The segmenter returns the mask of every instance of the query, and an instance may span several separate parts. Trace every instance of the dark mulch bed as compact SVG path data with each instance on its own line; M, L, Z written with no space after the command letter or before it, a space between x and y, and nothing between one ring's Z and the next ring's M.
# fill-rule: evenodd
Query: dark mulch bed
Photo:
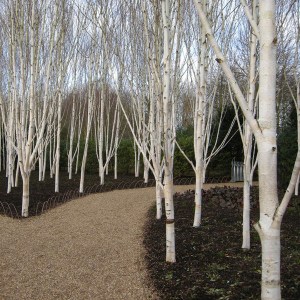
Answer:
M69 179L67 172L61 172L60 174L59 193L55 193L55 178L50 178L48 172L44 181L38 181L38 171L32 171L30 179L30 193L29 216L34 216L54 207L57 205L86 194L103 192L118 189L138 188L151 186L155 186L155 181L150 173L149 176L149 181L146 185L142 177L137 178L131 175L118 174L118 179L114 179L112 174L105 176L105 185L100 185L99 173L85 173L85 184L84 193L79 194L80 174L73 174L73 178ZM0 174L0 214L4 214L11 217L21 217L22 197L22 180L20 175L18 187L14 187L11 192L7 195L7 179L3 170ZM174 184L181 185L192 184L196 181L194 177L179 177L174 179ZM227 177L220 177L216 178L208 178L208 182L223 182L230 179Z
M72 179L68 179L68 172L61 172L60 176L59 193L55 193L55 178L50 178L48 174L44 181L38 181L38 172L33 171L30 178L30 195L29 216L34 216L37 212L37 207L40 214L42 205L50 199L56 197L55 202L63 201L63 196L68 192L74 192L74 194L70 194L70 198L78 198L78 192L80 180L80 174L74 174ZM111 175L105 176L105 186L99 186L100 180L97 173L87 173L85 176L85 189L86 193L91 193L89 188L98 186L98 191L101 187L101 191L110 190L117 188L127 188L131 185L132 187L136 183L143 183L142 178L137 178L130 176L120 175L116 181ZM0 172L0 201L3 203L8 203L14 215L16 214L14 208L16 209L18 215L21 216L22 196L22 180L20 176L19 183L18 187L14 187L11 192L7 195L7 179L5 176L5 172ZM11 217L10 212L5 204L4 209L0 204L0 213L4 213ZM43 208L50 209L49 204ZM51 203L51 207L56 206ZM97 190L93 189L91 190L95 192Z
M251 250L246 252L241 249L241 239L242 221L241 212L242 188L215 188L204 192L203 211L203 219L201 227L197 229L192 227L194 202L194 191L175 195L176 257L177 262L173 264L165 263L165 231L164 220L155 220L155 206L148 212L148 219L145 227L144 242L147 252L146 259L149 271L149 275L161 298L170 300L175 299L256 299L260 299L260 279L261 249L258 234L252 228L251 237ZM299 235L300 223L299 198L293 200L285 216L282 227L282 298L286 300L292 300L300 299L300 239ZM258 219L258 188L252 188L252 214L253 222Z

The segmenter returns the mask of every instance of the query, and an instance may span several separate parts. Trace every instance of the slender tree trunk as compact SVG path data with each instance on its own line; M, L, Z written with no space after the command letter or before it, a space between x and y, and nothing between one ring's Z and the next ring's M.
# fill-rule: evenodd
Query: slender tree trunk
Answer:
M156 181L156 219L160 220L162 216L162 200L161 191L162 193L161 186L161 179L158 181Z
M22 176L23 185L22 202L22 217L28 217L29 213L29 191L30 175L24 174Z
M109 173L109 163L107 163L105 169L105 175L107 176Z
M206 110L205 106L207 101L206 96L206 72L205 68L207 63L206 60L207 44L206 40L205 31L201 29L201 46L198 70L198 76L197 91L195 107L195 114L194 140L195 160L196 164L195 169L196 182L195 191L195 210L193 226L195 227L199 227L201 223L202 197L203 175L203 170L204 164L203 160L204 156L204 144L205 116ZM206 1L203 1L204 12L206 12Z
M139 177L140 165L140 151L138 148L137 150L135 145L135 176L135 177Z
M173 131L171 122L172 118L172 109L170 95L170 72L171 68L170 61L171 52L170 37L170 7L169 0L161 0L162 5L163 29L164 42L163 63L164 67L163 74L163 124L164 124L163 128L164 134L163 141L165 158L164 177L164 192L165 200L166 222L166 262L176 262L175 253L175 225L174 214L173 191L173 178L172 169L173 165L172 160L173 160L172 153L172 144L171 140Z
M38 161L39 163L38 162L39 172L39 182L42 181L43 167L44 163L43 165L43 148L42 144L43 144L42 142L41 145L39 147L38 154L39 152L38 156L39 156Z
M48 144L47 144L44 150L44 157L43 166L42 181L46 180L45 179L46 170L47 154Z
M86 134L85 145L82 159L81 170L80 185L79 192L82 193L83 193L84 187L85 171L87 159L88 149L89 143L89 139L91 127L92 117L92 108L93 102L91 98L89 99L88 118L88 123L86 131ZM93 97L92 92L89 93L92 93L88 96L90 97Z
M114 149L115 147L114 158L114 179L117 179L117 171L118 153L119 136L120 124L120 113L118 103L116 108L117 110L117 118L116 123L117 121L116 129L115 138L115 142ZM111 142L112 144L112 141Z
M13 159L12 148L12 144L13 143L9 142L7 162L8 162L7 167L7 176L8 182L7 189L7 193L9 193L11 192L11 188L14 186L13 177Z
M56 161L55 182L55 192L59 192L59 188L60 158L61 146L60 148L61 140L61 134L62 112L62 95L63 73L63 46L65 33L63 29L61 38L59 44L59 56L58 68L59 72L57 86L58 84L58 97L57 118L57 138L56 157ZM62 8L63 10L64 8L64 4Z
M257 141L258 147L258 153L259 179L260 187L259 191L260 207L260 220L256 227L260 235L262 247L262 292L261 296L263 300L277 300L281 299L280 281L280 229L281 221L274 226L273 221L278 206L277 179L277 153L276 130L276 52L275 13L275 0L260 1L260 20L259 24L260 34L260 43L261 47L260 52L259 103L259 123L265 138Z
M196 175L195 194L195 205L194 220L193 227L199 227L201 223L201 218L202 208L201 210L202 204L202 189L203 185L202 172L201 168L197 167L199 168L196 167Z
M165 208L166 216L166 261L169 262L176 262L175 253L175 226L174 213L173 192L173 181L172 174L170 174L168 170L165 171L164 184Z
M252 168L251 164L252 150L252 144L253 134L251 130L250 125L244 120L244 160L244 173L243 202L243 236L242 249L250 249L250 189L252 181ZM257 37L252 28L251 33L250 57L249 76L248 106L251 112L254 113L255 97L256 71L257 41ZM252 4L252 13L254 22L257 24L258 20L257 15L258 8L257 7L257 2L258 1L254 0Z
M102 186L104 183L104 171L105 173L104 166L103 154L104 142L104 100L106 97L104 84L103 83L101 90L100 108L100 112L99 129L98 137L99 143L98 149L99 153L99 170L100 182Z
M83 155L81 169L80 185L79 192L83 194L84 186L85 170L87 157L88 147L88 146L89 145L87 144L86 144ZM88 137L86 138L87 142L88 143L88 138Z
M148 183L149 179L149 162L146 160L144 160L144 177L143 175L144 179L144 182L147 183Z
M53 174L52 161L52 139L50 139L49 146L49 171L50 175L49 173L51 179L53 178ZM53 129L51 127L50 130L50 136L51 134Z
M15 187L18 187L19 179L20 167L18 162L17 165L17 166L15 174Z
M73 157L73 145L74 141L75 125L75 95L73 95L72 100L72 112L71 116L70 133L69 145L68 158L68 165L69 179L72 179L73 163L74 158ZM75 78L76 76L76 71L75 73Z
M260 14L259 30L260 38L259 95L259 120L255 119L250 111L246 101L224 57L213 36L200 2L195 0L201 22L206 28L208 39L214 50L217 56L217 61L221 66L235 94L241 108L256 138L258 149L259 197L260 207L260 217L259 221L255 226L260 236L262 247L262 281L261 298L264 300L281 300L280 279L280 225L288 202L290 198L287 196L279 207L277 187L277 154L276 131L276 45L277 41L275 29L275 0L270 0L260 1L259 15ZM296 166L293 172L293 176L299 173L298 153Z
M300 174L298 174L296 185L295 190L295 196L298 196L299 194L299 184Z
M242 248L245 249L250 249L250 186L251 188L250 183L247 176L248 174L249 173L245 172L246 166L244 166L244 174L243 193L243 239Z
M61 131L61 101L62 103L61 95L61 91L59 91L58 100L57 115L57 119L58 125L57 125L56 144L55 165L55 192L59 192L59 182L60 164L60 149Z

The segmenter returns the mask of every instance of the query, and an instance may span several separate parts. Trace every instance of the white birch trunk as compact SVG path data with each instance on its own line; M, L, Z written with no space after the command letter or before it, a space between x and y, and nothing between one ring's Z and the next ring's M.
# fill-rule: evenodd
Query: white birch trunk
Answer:
M195 194L195 207L194 218L193 227L199 227L201 223L202 205L202 190L203 186L202 173L201 168L197 168L196 166L196 175Z
M252 153L252 144L253 134L249 125L245 120L244 123L244 136L243 140L244 154L244 172L243 201L243 236L242 249L250 249L250 191L252 180L252 167L251 163ZM256 59L257 37L252 28L250 51L249 83L248 100L248 106L253 115L254 112L255 99L256 67ZM258 1L254 0L252 4L252 8L253 22L257 23L257 2Z
M146 160L144 160L144 173L143 178L144 176L144 182L147 183L149 182L149 162Z
M103 84L102 86L101 92L100 107L100 118L99 123L100 121L99 130L99 135L98 140L99 138L99 150L98 148L99 154L99 170L100 182L102 186L104 183L104 162L103 158L104 138L104 106L105 88Z
M46 180L45 179L46 171L47 155L48 144L47 144L44 151L44 157L43 166L42 181Z
M198 71L198 76L197 93L195 107L195 122L194 135L195 163L196 161L195 170L196 179L195 194L195 211L194 218L193 227L199 227L201 223L202 197L203 178L204 158L204 141L205 119L207 101L206 96L206 72L205 68L207 64L206 59L206 54L207 48L205 32L204 30L201 30L201 46ZM206 12L206 1L204 1L204 12Z
M15 174L15 179L14 186L17 187L18 187L19 179L20 171L20 167L18 162L17 165L17 166Z
M120 122L120 113L118 103L116 107L117 111L117 118L116 123L117 121L115 137L114 154L114 179L117 179L117 172L118 154L118 148L119 140Z
M275 34L275 0L260 1L260 21L259 25L260 41L260 53L259 100L259 120L254 119L253 115L249 110L244 97L230 69L213 36L200 2L195 0L201 22L206 29L208 39L214 50L217 56L217 60L220 64L235 94L241 108L256 138L258 149L259 187L260 215L260 220L255 226L260 236L262 247L262 285L261 298L264 300L277 300L281 299L280 281L280 225L296 181L296 177L299 172L299 151L298 153L291 181L286 194L279 207L277 188L277 155L276 132L276 103L275 99L276 81L276 44L277 40Z
M61 130L61 102L62 100L61 91L59 91L58 100L57 117L58 125L57 127L56 142L55 169L55 192L59 192L59 181L60 163L60 148Z
M50 139L49 146L49 175L51 179L53 178L53 174L52 161L53 158L52 153L52 147L53 149L52 144L53 143L52 139ZM50 134L51 136L53 130L51 127L50 130Z
M164 176L165 174L164 181L164 192L165 200L166 222L166 261L169 262L176 262L175 247L175 226L174 213L173 192L173 181L172 174L168 172L170 170L166 170Z
M135 177L139 177L140 163L140 151L141 150L137 149L136 143L134 141L134 145L135 161Z
M298 196L299 194L299 184L300 174L298 174L297 179L295 190L295 196Z
M24 165L22 174L23 184L22 209L22 217L28 217L29 197L29 182L31 169L30 162L30 157L32 148L31 144L33 140L34 131L34 107L35 109L34 100L34 95L35 73L35 47L34 49L35 42L35 38L34 40L35 35L34 31L35 21L35 6L33 2L32 7L31 13L30 36L30 80L29 103L29 124L28 135L25 147Z
M77 136L77 144L76 149L77 149L76 153L76 157L75 174L79 173L78 172L79 161L80 151L80 146L82 130L83 122L83 118L85 110L85 104L82 108L81 102L82 98L82 94L80 94L80 102L79 115L81 112L82 118L79 118L79 122Z
M75 129L75 93L72 98L72 112L71 116L70 133L69 145L68 158L68 167L69 179L72 179L73 165L73 159L74 161L73 154L73 148ZM76 78L76 74L75 72L75 76Z
M90 86L89 88L88 111L88 118L86 132L85 144L82 161L81 168L80 184L79 191L81 193L83 193L84 188L84 184L85 172L87 158L89 142L89 138L91 129L91 125L93 113L93 102L94 92L91 90L95 88Z
M58 103L57 110L57 124L56 143L56 153L55 158L56 156L55 171L55 192L59 192L59 182L60 162L60 152L61 132L61 128L62 108L62 102L61 79L62 73L61 75L62 69L61 71L62 65L62 61L60 61L60 72L58 86L59 84L58 98L57 105Z
M171 142L173 130L171 125L172 111L170 92L170 72L171 68L170 63L171 50L170 41L170 15L169 13L170 9L169 0L161 0L162 7L163 29L164 42L163 57L163 120L164 132L163 141L165 158L164 175L164 192L165 200L166 222L166 262L176 262L175 253L175 224L174 215L173 192L173 188L172 159L172 148Z
M30 179L28 175L26 174L25 173L22 177L23 184L22 201L22 217L28 217L29 215L29 179Z
M243 193L243 237L242 248L245 249L250 249L250 186L251 188L249 181L246 176L249 174L245 172L246 166L244 166L244 174Z
M259 25L260 35L260 53L259 100L259 122L264 138L257 141L258 147L258 156L259 178L260 219L256 228L260 235L262 247L262 289L261 296L263 300L277 300L281 299L280 280L280 223L274 226L273 221L278 206L277 181L277 154L276 131L276 45L275 18L275 0L268 0L260 2L260 21Z
M162 204L161 187L161 179L160 181L156 181L156 219L160 220L162 216Z
M43 173L43 164L44 166L43 159L43 147L42 142L40 146L39 145L38 156L38 160L39 164L38 162L39 172L38 170L39 174L38 179L40 183L42 181Z

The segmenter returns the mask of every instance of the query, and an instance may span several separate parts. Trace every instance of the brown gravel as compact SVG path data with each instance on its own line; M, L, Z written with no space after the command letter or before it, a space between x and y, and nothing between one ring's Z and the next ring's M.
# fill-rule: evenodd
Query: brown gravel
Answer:
M14 220L0 215L0 300L21 299L111 299L154 299L158 298L147 280L144 258L142 231L147 210L154 203L155 188L147 188L146 189L122 190L92 195L71 201L40 216L22 220ZM174 191L183 191L194 188L194 186L176 186ZM218 184L204 186L207 188Z

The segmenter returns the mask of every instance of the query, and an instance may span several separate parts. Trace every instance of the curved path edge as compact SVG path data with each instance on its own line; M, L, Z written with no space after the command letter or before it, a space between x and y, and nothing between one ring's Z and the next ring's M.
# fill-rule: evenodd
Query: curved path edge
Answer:
M44 214L34 218L18 220L0 216L0 298L5 300L22 299L115 299L159 299L147 279L147 273L144 260L143 235L143 227L147 212L155 200L155 188L149 188L126 190L116 190L106 193L94 194L68 202L51 210ZM226 183L204 185L205 189L216 186L241 186L241 183L234 184ZM174 192L181 192L194 188L194 184L186 186L175 186Z

